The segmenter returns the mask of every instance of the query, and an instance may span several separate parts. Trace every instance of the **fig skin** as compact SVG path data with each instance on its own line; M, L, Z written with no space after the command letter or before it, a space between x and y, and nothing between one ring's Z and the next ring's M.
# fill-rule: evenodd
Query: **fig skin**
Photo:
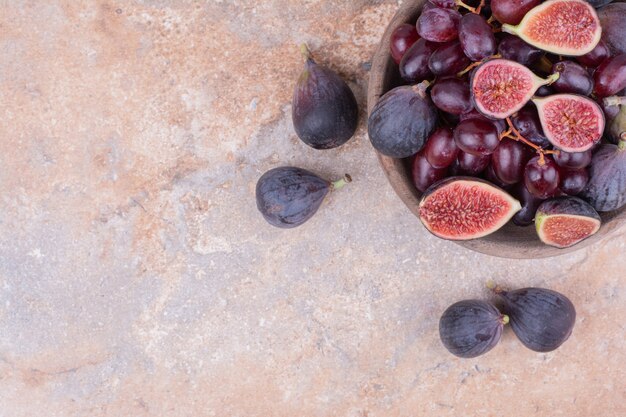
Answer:
M600 145L594 154L589 169L589 173L590 179L585 188L579 195L586 200L599 212L606 212L621 209L626 203L626 139L620 140L619 145L607 144Z
M457 357L466 358L474 358L487 352L497 345L501 337L503 326L508 322L508 318L500 313L496 307L487 302L479 300L464 300L453 304L445 310L439 321L439 328L440 338L446 349Z
M615 144L619 144L619 140L626 140L626 104L619 106L619 111L613 119L609 125L608 134L609 139Z
M495 289L504 305L502 311L509 316L512 329L521 342L529 349L539 352L547 352L555 350L565 342L571 334L575 323L576 315L575 307L567 297L555 291L539 288L530 287L511 291Z
M597 11L603 30L602 38L606 43L611 51L615 54L626 53L626 30L623 23L626 21L626 3L620 2L616 2L607 5L601 8Z
M597 232L601 223L601 218L595 209L586 202L579 198L571 196L566 196L547 200L542 203L537 210L535 220L537 233L541 241L548 245L560 248L570 247L591 236ZM567 225L559 224L559 229L556 236L549 235L544 226L544 222L552 216L561 216L561 220L568 216L585 217L593 225L593 229L588 230L588 234L581 236L578 231L574 231ZM580 222L580 219L575 220Z
M300 168L287 166L272 169L263 174L258 181L256 187L256 197L257 207L263 216L271 225L281 228L292 228L303 224L315 214L331 188L339 188L351 180L348 174L345 179L334 183L325 180L310 171Z
M292 119L297 136L306 144L315 149L332 149L342 145L352 138L356 130L358 122L358 107L356 99L352 91L343 79L333 71L315 63L306 50L306 59L305 68L298 81L294 91L292 103Z
M426 82L412 86L402 86L394 88L381 97L374 107L368 121L368 134L373 147L382 154L395 158L403 158L413 155L421 149L429 135L435 130L437 122L437 111L429 96L426 92Z
M558 93L570 93L575 94L588 95L592 92L594 85L593 79L589 75L587 71L580 65L571 61L561 61L553 64L553 72L558 72L561 76L551 85Z

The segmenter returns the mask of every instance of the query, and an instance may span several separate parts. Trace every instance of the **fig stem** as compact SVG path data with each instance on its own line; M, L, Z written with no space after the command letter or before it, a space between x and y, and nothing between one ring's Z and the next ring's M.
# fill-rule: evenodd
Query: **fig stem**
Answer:
M619 106L626 105L626 96L610 96L612 97L607 97L603 99L604 105L607 106Z
M488 282L487 280L486 287L489 289L494 293L497 295L498 295L502 294L506 292L503 288L497 285L493 280L489 280Z
M313 58L310 51L306 43L302 43L300 46L300 49L305 61Z
M560 78L560 73L558 72L554 72L543 81L547 81L546 85L550 85L555 82Z
M349 174L345 174L344 177L338 180L331 183L331 189L334 190L339 190L349 183L352 182L352 178Z
M501 28L503 32L509 33L515 35L517 31L517 26L515 26L508 24L504 23Z
M426 91L431 84L431 82L427 80L423 80L422 82L413 86L412 89L422 97L425 98L426 96Z

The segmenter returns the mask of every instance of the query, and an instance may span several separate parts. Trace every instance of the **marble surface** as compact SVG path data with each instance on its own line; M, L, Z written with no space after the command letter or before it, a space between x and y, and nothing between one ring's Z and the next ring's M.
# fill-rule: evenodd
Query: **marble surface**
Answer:
M290 113L291 92L302 65L297 44L306 40L319 60L342 74L353 88L364 114L369 61L399 2L379 0L164 1L0 1L0 416L422 416L626 416L625 279L626 231L571 255L535 261L513 261L476 254L429 235L394 194L377 165L362 118L356 137L340 149L322 152L307 148L294 136ZM488 278L508 287L545 286L567 294L577 307L578 319L571 339L554 353L538 354L525 349L507 328L499 345L487 355L466 361L453 357L440 345L437 326L440 314L450 304L464 298L491 298L484 285ZM303 227L287 231L271 228L255 210L254 189L257 178L270 167L299 165L333 179L349 171L355 182L329 197L317 215Z

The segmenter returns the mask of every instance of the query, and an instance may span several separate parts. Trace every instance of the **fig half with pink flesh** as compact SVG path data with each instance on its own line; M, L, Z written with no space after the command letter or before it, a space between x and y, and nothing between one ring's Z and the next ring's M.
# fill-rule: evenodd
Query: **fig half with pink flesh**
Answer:
M496 119L503 119L510 116L522 108L531 98L539 87L550 84L560 77L556 73L545 79L540 78L524 66L514 61L503 59L493 59L479 66L475 71L471 79L471 91L476 109L488 117Z
M600 41L602 30L598 16L594 8L585 1L577 0L549 0L530 10L518 25L503 24L502 31L517 35L529 44L541 49L558 55L581 56L593 50Z
M545 97L532 99L537 108L541 124L545 135L556 148L568 152L583 152L589 149L600 140L605 126L604 115L600 107L595 101L582 96L570 94L557 94Z
M539 207L536 213L535 222L537 233L541 241L548 245L560 248L564 248L572 246L596 233L599 229L601 224L601 219L599 215L591 205L577 197L561 197L543 202Z
M469 177L450 177L435 184L425 192L419 205L419 216L421 221L430 232L439 237L451 240L468 240L483 237L496 231L506 224L521 207L520 202L501 189L485 181Z

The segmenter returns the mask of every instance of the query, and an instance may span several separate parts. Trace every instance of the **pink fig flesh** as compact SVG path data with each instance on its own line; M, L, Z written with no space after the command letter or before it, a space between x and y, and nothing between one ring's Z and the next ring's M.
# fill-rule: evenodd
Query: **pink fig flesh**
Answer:
M520 202L503 190L487 182L468 177L452 177L434 184L424 195L419 206L419 215L422 222L429 231L439 237L452 240L468 240L482 237L494 232L506 224L521 207Z
M535 222L538 235L542 242L558 248L564 248L572 246L596 233L599 229L601 224L601 220L599 215L593 207L581 199L574 197L563 197L555 199L549 200L542 203L537 210Z
M526 42L545 51L560 55L579 56L586 54L592 51L600 41L602 30L598 16L594 8L585 1L577 0L549 0L530 10L516 27L505 23L502 27L502 31L517 35Z
M516 62L504 59L494 59L483 64L477 68L471 79L471 91L476 109L488 117L496 119L503 119L510 116L522 108L530 99L540 86L549 84L559 77L557 73L544 80L537 76L526 67Z
M591 99L581 96L570 94L556 94L545 97L532 99L538 111L544 134L555 147L566 152L583 152L589 149L600 140L605 126L604 115L599 105Z

